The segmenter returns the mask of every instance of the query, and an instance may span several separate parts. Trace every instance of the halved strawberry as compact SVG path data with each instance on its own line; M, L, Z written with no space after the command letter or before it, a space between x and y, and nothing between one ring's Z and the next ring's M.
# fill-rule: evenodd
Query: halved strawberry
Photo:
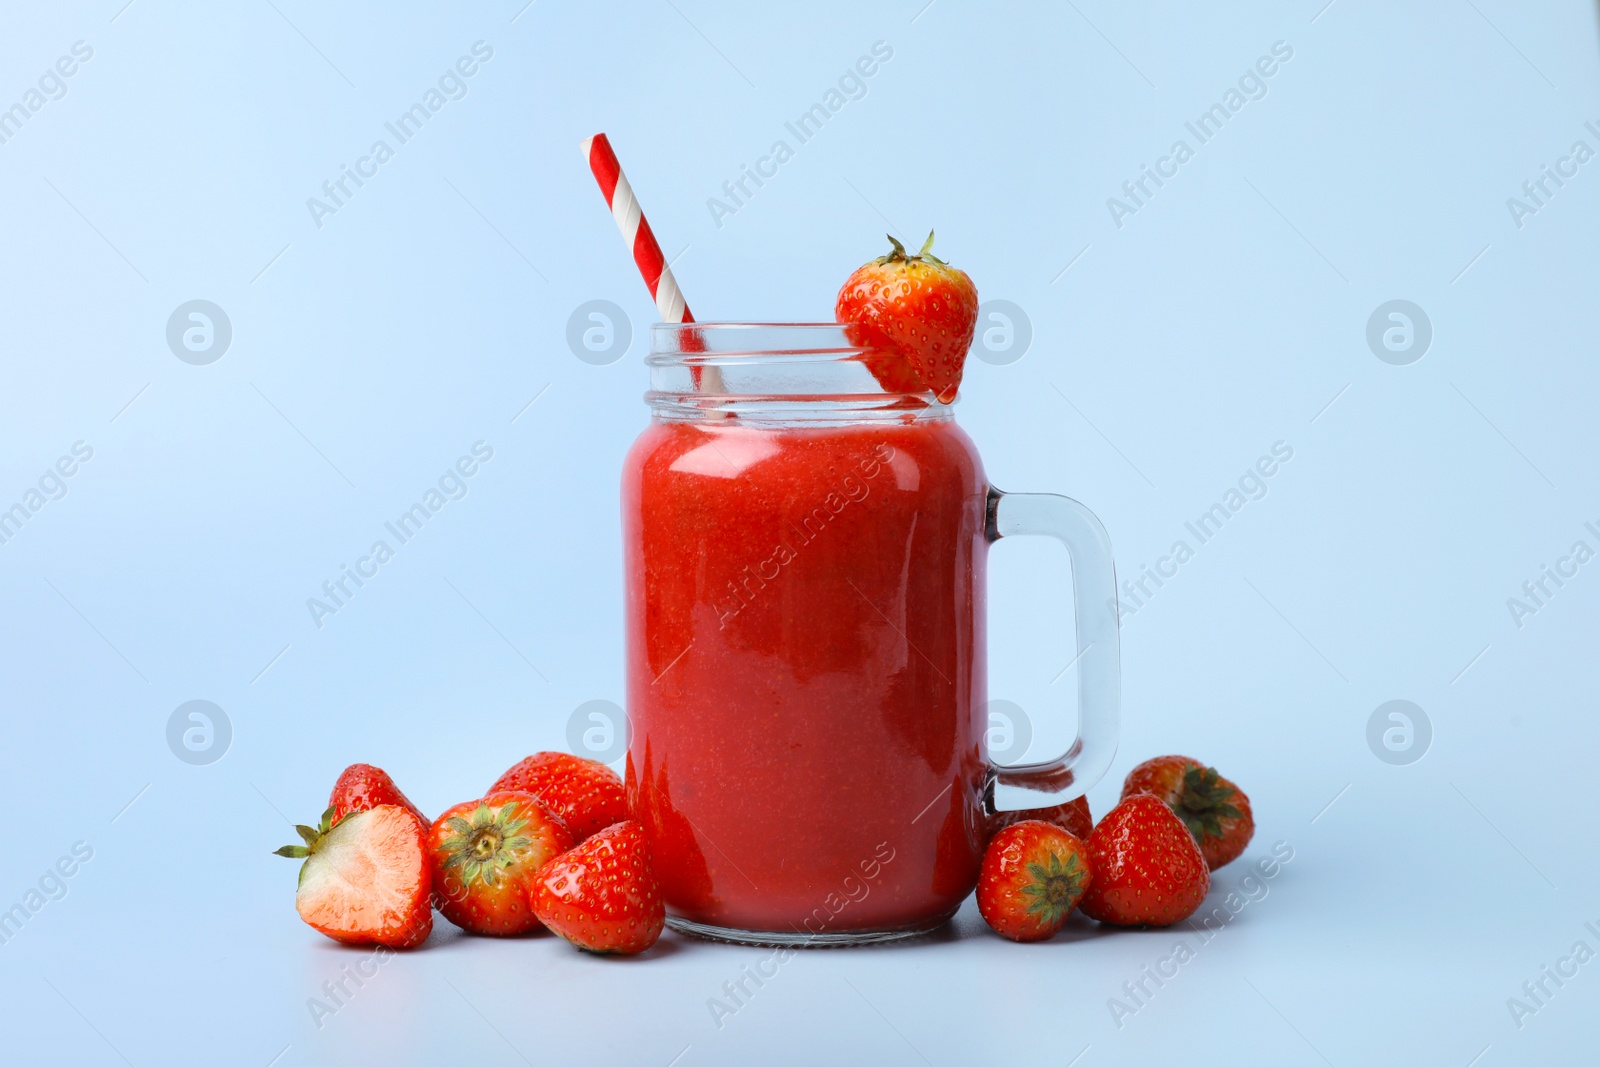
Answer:
M305 844L281 847L274 854L302 859L295 906L303 921L325 935L344 944L376 944L408 949L424 942L432 930L431 877L424 846L422 825L412 812L398 805L385 804L349 814L334 827L332 807L323 814L319 827L296 826Z
M950 403L956 396L975 331L978 308L977 290L969 276L930 254L935 235L931 232L918 254L910 255L896 238L889 236L893 251L856 269L840 289L835 302L836 321L857 326L852 336L865 350L861 357L886 391L897 393L933 392L941 403Z
M530 792L537 796L551 812L560 818L571 832L575 841L582 841L595 833L628 817L625 792L621 778L605 764L560 752L545 751L525 758L500 776L490 791L515 790Z
M1166 804L1150 794L1137 794L1123 799L1095 828L1088 841L1089 858L1096 876L1079 904L1083 914L1103 922L1119 925L1168 926L1192 915L1204 900L1210 885L1209 869L1192 834Z
M1172 755L1153 758L1136 766L1124 781L1122 797L1144 792L1154 795L1168 804L1194 835L1210 869L1214 870L1234 860L1245 850L1254 834L1253 814L1248 797L1233 782L1219 776L1216 770L1188 757Z
M575 848L549 862L536 876L531 899L535 914L551 930L579 948L596 953L636 954L654 945L664 926L664 906L652 867L647 843L639 823L628 819L599 832Z
M532 793L496 790L483 799L459 804L444 812L432 826L428 838L436 905L447 920L470 932L499 936L527 933L541 927L527 900L535 875L545 863L571 848L574 840L565 826Z
M373 765L358 763L349 766L341 773L331 793L328 805L334 812L332 823L336 826L346 815L385 804L393 804L409 810L426 828L430 820L401 792L387 772Z
M1084 841L1054 825L1038 820L1023 820L1002 830L990 843L984 857L977 887L977 902L984 920L1003 937L1022 942L1045 940L1057 933L1092 882L1093 872Z

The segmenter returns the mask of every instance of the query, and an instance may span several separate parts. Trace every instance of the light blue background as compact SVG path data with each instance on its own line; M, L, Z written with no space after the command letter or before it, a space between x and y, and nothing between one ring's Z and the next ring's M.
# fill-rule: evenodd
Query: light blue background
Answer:
M1505 603L1596 524L1596 161L1518 228L1505 202L1599 123L1595 9L1576 0L1181 4L804 3L787 10L692 1L325 5L279 0L209 5L114 1L9 6L0 33L0 107L16 101L80 39L94 55L0 150L0 312L4 318L0 507L8 507L80 439L95 455L0 551L0 679L6 702L0 797L9 816L0 909L18 901L79 840L94 856L0 951L0 990L14 1062L249 1065L442 1060L668 1062L1134 1063L1209 1046L1237 1063L1568 1063L1593 1054L1600 963L1590 962L1519 1028L1506 1002L1600 923L1592 791L1599 564L1590 563L1519 629ZM305 1001L354 959L295 920L292 866L267 854L316 814L342 765L378 762L430 813L477 794L517 756L565 743L569 713L588 699L622 700L617 471L644 417L642 356L652 311L576 146L608 130L699 318L827 319L835 286L893 230L912 242L937 225L939 251L1032 320L1032 348L1010 366L971 362L958 412L1001 488L1066 491L1094 508L1110 530L1124 578L1151 564L1277 440L1295 457L1124 626L1125 727L1121 754L1090 800L1100 815L1135 761L1174 750L1214 762L1250 792L1260 824L1251 862L1284 840L1295 857L1241 915L1119 1028L1107 1001L1191 931L1106 933L1081 920L1049 945L1019 949L986 934L969 903L950 935L906 947L797 957L719 1030L705 1002L763 954L675 939L632 963L582 957L549 938L504 943L438 933L316 1027ZM1037 759L1065 745L1066 565L1048 545L1005 545L993 559L992 693L1027 710ZM315 626L305 604L480 439L495 458L336 615ZM1294 58L1121 229L1105 205L1278 40ZM320 229L305 205L478 40L494 57ZM706 205L879 40L894 58L720 228ZM1432 748L1408 767L1382 763L1366 745L1367 717L1389 699L1414 700L1432 720ZM567 348L568 315L593 298L626 307L635 339L625 359L594 367ZM1419 363L1393 367L1366 346L1367 317L1391 298L1425 308L1435 337ZM166 747L167 717L191 698L224 707L234 735L220 762L191 767ZM224 307L234 338L220 362L193 367L166 347L167 317L192 298ZM1243 864L1219 873L1213 903L1239 884Z

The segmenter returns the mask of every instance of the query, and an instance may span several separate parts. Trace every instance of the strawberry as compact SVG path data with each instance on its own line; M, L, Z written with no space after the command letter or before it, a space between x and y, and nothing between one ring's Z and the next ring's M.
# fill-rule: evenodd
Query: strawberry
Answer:
M610 825L629 817L622 779L605 764L559 752L541 752L524 759L500 776L490 791L516 790L530 792L537 796L552 813L562 820L578 843Z
M275 854L305 860L300 870L295 908L306 923L332 939L347 944L374 944L406 949L425 942L432 928L431 881L420 821L403 806L384 804L348 814L334 826L332 807L323 814L319 827L295 826L305 844L280 847Z
M550 861L538 873L533 884L532 907L539 920L560 936L581 949L597 953L636 954L655 944L664 925L664 906L643 831L637 822L628 819L600 831L572 850Z
M541 928L529 905L528 896L535 875L545 863L571 848L574 840L565 826L530 792L496 791L482 799L459 804L444 812L432 825L427 838L435 902L446 919L468 932L499 936L522 934Z
M1168 804L1194 835L1210 869L1214 870L1234 860L1245 850L1255 831L1249 798L1230 781L1219 776L1216 770L1187 757L1173 755L1153 758L1138 765L1127 775L1121 794L1124 798L1137 793L1150 793Z
M989 818L989 831L992 835L1023 820L1035 820L1047 822L1062 829L1081 840L1086 840L1092 831L1093 821L1086 797L1079 797L1071 801L1045 808L998 812Z
M874 326L852 323L846 324L849 343L860 351L859 361L863 362L886 393L920 396L930 389L918 375L907 358L893 349L887 339Z
M1091 918L1118 925L1168 926L1189 916L1199 907L1210 887L1209 870L1194 838L1167 804L1145 793L1124 798L1094 829L1088 840L1089 861L1096 877L1080 902L1080 910Z
M331 793L328 806L335 812L331 823L336 826L346 815L386 804L396 805L410 811L426 829L430 822L422 813L399 789L384 770L368 764L358 763L349 766L340 775Z
M1092 881L1093 871L1082 840L1052 824L1037 820L1023 820L1002 830L990 843L984 857L976 890L979 909L986 922L998 933L1016 942L1047 940L1058 932Z
M836 297L836 321L857 326L852 337L866 348L862 358L886 391L897 393L933 392L941 404L955 399L975 330L978 307L977 291L968 274L931 255L933 232L916 255L908 255L900 242L890 235L893 252L860 266L846 281Z

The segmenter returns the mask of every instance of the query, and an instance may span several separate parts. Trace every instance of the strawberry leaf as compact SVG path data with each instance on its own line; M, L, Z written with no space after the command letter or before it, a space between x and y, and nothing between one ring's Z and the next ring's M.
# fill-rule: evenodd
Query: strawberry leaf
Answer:
M1075 903L1083 890L1084 874L1077 854L1069 855L1064 865L1056 852L1050 851L1044 860L1027 863L1024 868L1033 880L1021 887L1020 893L1026 897L1033 898L1026 909L1027 914L1040 916L1041 921L1050 924L1060 921Z
M1174 810L1197 839L1203 840L1221 837L1225 832L1224 821L1241 819L1243 814L1240 809L1228 801L1237 794L1237 789L1221 781L1215 768L1191 765L1186 768L1178 800L1173 806Z

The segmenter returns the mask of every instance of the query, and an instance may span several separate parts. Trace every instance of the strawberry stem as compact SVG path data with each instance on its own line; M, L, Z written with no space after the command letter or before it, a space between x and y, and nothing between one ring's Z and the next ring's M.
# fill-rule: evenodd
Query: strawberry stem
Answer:
M303 841L305 845L290 845L275 850L272 854L290 858L304 859L314 853L323 839L331 829L331 820L336 808L330 807L323 813L317 828L297 824L294 828Z
M930 254L934 241L934 231L930 230L928 237L917 254L913 255L907 253L903 244L892 235L885 234L892 246L892 252L876 260L880 264L899 262L928 262L942 266L946 265L943 260Z
M1175 810L1198 840L1220 837L1223 832L1222 821L1226 819L1239 819L1242 814L1236 806L1229 802L1236 792L1234 788L1220 783L1217 769L1191 765L1186 769L1179 804Z

